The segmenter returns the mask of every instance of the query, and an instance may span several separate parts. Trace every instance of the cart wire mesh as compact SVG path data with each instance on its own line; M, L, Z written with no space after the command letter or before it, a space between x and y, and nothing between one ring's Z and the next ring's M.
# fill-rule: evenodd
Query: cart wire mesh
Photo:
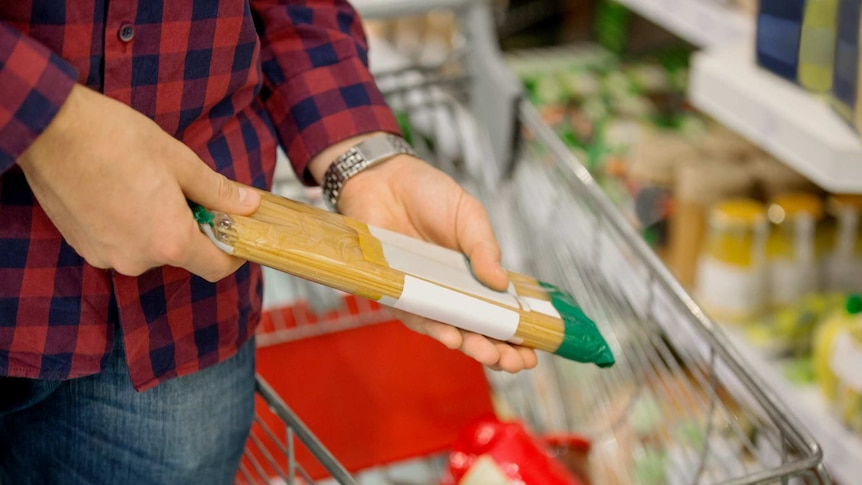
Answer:
M616 367L602 370L542 353L538 368L514 375L488 372L488 376L500 404L499 414L523 419L535 432L574 432L592 439L591 483L685 484L690 483L830 483L821 463L821 449L804 428L728 343L721 330L696 305L602 191L596 181L527 102L517 103L518 142L512 160L504 160L474 103L477 90L488 90L470 67L472 50L488 51L477 46L483 39L466 35L453 44L459 47L438 64L419 66L406 62L374 73L391 107L401 116L413 144L422 157L447 172L486 205L502 247L505 267L554 283L572 293L585 312L595 320L617 355ZM339 483L357 483L261 379L257 388L270 409L286 424L287 431L274 431L262 420L257 420L243 462L240 483L273 483L272 476L286 483L313 483L293 458L295 445L307 446ZM370 302L364 309L332 309L325 325L274 325L264 332L268 344L381 320L379 306ZM272 456L262 439L274 440L283 456ZM437 459L428 461L438 470L443 466Z

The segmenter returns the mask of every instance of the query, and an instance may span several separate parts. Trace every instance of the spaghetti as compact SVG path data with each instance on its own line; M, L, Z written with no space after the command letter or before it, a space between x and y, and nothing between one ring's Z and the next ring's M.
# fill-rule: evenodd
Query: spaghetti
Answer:
M195 216L202 228L221 249L235 256L389 306L503 341L557 354L571 360L607 367L614 364L614 355L592 320L583 313L572 297L554 286L516 272L508 272L510 286L506 292L493 291L475 280L464 254L375 227L326 211L261 191L261 205L252 216L231 215L195 207Z

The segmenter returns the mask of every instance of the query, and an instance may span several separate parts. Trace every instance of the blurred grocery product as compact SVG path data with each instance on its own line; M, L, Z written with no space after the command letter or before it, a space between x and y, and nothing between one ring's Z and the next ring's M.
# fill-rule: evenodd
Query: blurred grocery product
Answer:
M835 398L833 405L833 411L845 426L855 433L862 434L862 379L859 375L859 366L862 362L862 327L855 325L838 333L832 346L832 355L830 359L830 368L837 377L837 384Z
M806 381L807 366L811 366L809 359L811 357L815 333L823 321L841 307L846 299L846 295L839 293L825 293L813 292L803 296L785 308L766 314L757 322L747 327L746 335L752 343L765 352L775 357L786 357L794 360L788 370L793 372L798 380Z
M814 369L816 378L835 415L843 424L856 433L862 434L862 374L859 370L862 366L862 320L859 315L862 311L862 299L857 295L851 295L846 301L845 308L838 311L820 327L815 338L814 353Z
M449 456L447 472L441 483L445 485L508 485L514 483L526 485L583 485L584 481L576 477L559 461L554 457L549 445L530 433L520 421L500 421L493 417L485 417L466 427L453 446ZM585 456L589 449L588 445L580 448ZM556 447L565 445L561 440L555 440Z
M676 133L663 130L649 129L642 131L640 139L632 151L627 170L623 175L626 179L627 188L634 198L634 209L637 220L651 245L664 260L668 258L667 252L670 242L670 222L674 201L674 183L679 165L694 162L698 156L696 148L685 138Z
M386 41L389 46L394 46L399 54L422 65L435 65L445 60L446 56L452 53L459 35L454 12L445 10L432 10L420 15L407 16L384 20L377 19L364 22L364 26L367 36Z
M748 166L723 160L704 160L698 159L679 166L674 185L674 209L670 223L669 251L667 261L670 268L683 285L690 287L695 286L697 269L708 227L712 228L709 214L712 206L726 199L749 196L754 188L754 178ZM714 224L724 225L725 217L721 216L714 220ZM721 232L730 227L716 226L714 230ZM728 209L735 212L732 202Z
M814 92L828 92L832 86L833 70L835 55L839 0L761 0L757 18L757 61L759 65L786 79L796 82Z
M771 308L780 309L793 304L805 295L820 289L822 278L821 272L823 260L827 249L824 228L821 223L824 213L823 204L817 195L805 192L783 194L773 198L768 207L767 214L771 224L766 248L769 271L769 284L768 303Z
M835 194L828 198L826 205L828 215L826 229L830 250L826 258L824 274L826 288L833 291L839 291L862 292L862 225L860 225L860 216L862 216L862 195L850 194Z
M798 80L802 86L814 92L827 92L831 89L835 54L838 0L807 0L804 7L804 14L800 40Z
M714 317L722 321L733 322L749 321L760 314L764 306L766 285L766 243L768 228L765 207L759 202L749 199L729 199L716 204L710 214L706 240L697 269L696 294L702 306Z
M711 158L718 159L724 159L735 162L744 161L754 157L759 154L757 149L749 141L720 124L716 123L711 123L708 130L700 136L697 137L695 141L698 147L703 153Z
M840 115L850 122L856 121L857 96L859 92L860 44L860 22L862 22L862 0L841 0L838 9L837 40L835 51L835 61L831 94L832 105ZM857 128L862 125L857 123Z
M756 150L751 155L751 168L757 180L759 195L765 200L771 200L784 193L805 191L814 192L819 190L810 180L788 166L760 150Z
M796 81L799 67L799 55L800 39L805 7L805 0L761 0L757 20L757 31L756 54L758 64L778 75L792 81Z
M862 21L862 0L760 0L757 17L756 56L758 65L785 79L795 82L814 94L828 93L832 105L843 118L856 126L857 131L862 131L862 97L858 96L860 89L860 25Z

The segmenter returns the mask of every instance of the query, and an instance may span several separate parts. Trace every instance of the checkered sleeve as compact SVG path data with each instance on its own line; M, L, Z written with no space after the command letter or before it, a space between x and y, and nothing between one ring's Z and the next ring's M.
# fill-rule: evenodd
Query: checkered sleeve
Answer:
M261 43L261 56L264 79L263 99L277 129L280 141L296 171L308 185L315 183L305 168L311 158L329 146L352 136L375 131L400 132L395 119L374 82L368 68L367 44L358 13L344 0L272 1L252 0L251 4L257 19Z
M76 74L72 66L38 42L0 21L0 173L5 172L51 122L71 90L76 80Z

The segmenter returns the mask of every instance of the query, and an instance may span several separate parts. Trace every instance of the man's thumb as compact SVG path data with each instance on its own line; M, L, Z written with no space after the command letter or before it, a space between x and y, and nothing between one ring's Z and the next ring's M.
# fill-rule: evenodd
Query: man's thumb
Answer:
M252 188L230 180L221 174L212 170L204 163L199 161L199 166L193 170L196 174L190 173L185 177L180 178L181 187L186 197L208 209L233 214L246 215L255 211L260 204L260 195Z

